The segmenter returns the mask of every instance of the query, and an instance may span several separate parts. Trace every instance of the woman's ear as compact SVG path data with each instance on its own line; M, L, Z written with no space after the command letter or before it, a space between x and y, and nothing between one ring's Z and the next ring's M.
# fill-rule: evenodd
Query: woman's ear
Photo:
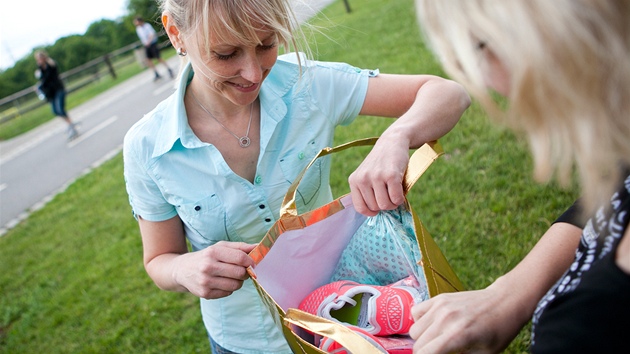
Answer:
M181 48L185 45L180 41L180 34L179 30L172 20L169 13L164 13L162 16L162 23L166 33L168 36L171 43L174 48Z

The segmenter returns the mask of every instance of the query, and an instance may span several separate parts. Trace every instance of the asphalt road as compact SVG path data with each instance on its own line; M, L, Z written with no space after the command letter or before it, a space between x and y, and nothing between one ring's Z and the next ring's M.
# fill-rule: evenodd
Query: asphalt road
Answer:
M163 74L161 80L154 82L152 71L147 70L88 102L68 112L71 118L79 124L80 137L68 143L66 135L67 125L60 119L56 119L32 131L14 139L0 143L0 236L27 217L34 210L40 208L76 179L115 155L121 150L124 135L130 127L174 91L175 80L169 80L162 65L157 67ZM179 66L179 57L169 60L169 64L173 69Z
M175 81L168 79L164 67L158 64L158 69L164 78L154 83L152 71L147 70L84 104L68 112L71 118L78 123L81 135L75 140L68 142L66 138L66 123L60 119L53 120L23 135L8 141L0 142L0 236L26 218L31 212L40 208L79 177L116 155L121 150L124 136L130 127L174 91ZM309 0L308 6L302 5L296 7L295 11L300 22L304 21L334 0ZM170 68L179 68L179 57L169 59Z

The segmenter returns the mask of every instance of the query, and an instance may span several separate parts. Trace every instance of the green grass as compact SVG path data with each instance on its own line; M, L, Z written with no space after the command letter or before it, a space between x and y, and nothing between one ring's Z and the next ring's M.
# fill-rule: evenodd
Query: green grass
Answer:
M131 215L122 176L122 159L119 155L74 183L69 188L0 239L0 353L177 353L208 352L209 348L199 313L198 300L189 294L164 292L156 288L143 270L141 243L137 225ZM558 214L573 201L576 191L562 191L556 186L537 185L531 179L531 161L525 145L512 134L491 124L477 105L473 104L453 131L441 140L446 152L421 178L409 195L409 200L468 289L483 288L517 264ZM346 14L342 1L337 1L325 11L328 19L317 19L314 24L324 27L321 34L315 34L317 59L349 62L359 67L376 68L389 73L442 73L432 56L423 48L413 15L411 0L350 0L354 12ZM335 157L331 180L337 196L347 192L347 175L358 165L366 149L356 149ZM392 120L362 116L354 125L337 130L336 143L380 134ZM527 327L508 349L507 354L527 351L529 332Z

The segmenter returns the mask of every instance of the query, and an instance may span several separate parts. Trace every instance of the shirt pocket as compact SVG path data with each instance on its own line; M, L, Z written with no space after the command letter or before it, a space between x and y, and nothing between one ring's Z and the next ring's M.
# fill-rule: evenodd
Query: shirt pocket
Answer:
M187 236L191 242L194 248L199 249L212 245L220 241L228 241L228 222L225 209L221 200L215 193L198 201L177 205L177 211L187 230Z
M315 161L303 177L296 192L296 204L308 207L316 198L321 189L324 180L322 164L328 157L324 157ZM298 152L292 151L286 154L280 158L279 163L281 169L284 176L289 183L293 183L299 175L319 151L316 147L315 142L311 142Z

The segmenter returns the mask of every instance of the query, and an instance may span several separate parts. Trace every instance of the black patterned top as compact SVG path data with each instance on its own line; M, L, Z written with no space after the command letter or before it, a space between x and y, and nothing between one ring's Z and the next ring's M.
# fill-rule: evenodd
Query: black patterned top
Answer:
M616 250L628 226L630 218L630 173L620 188L610 199L610 205L600 208L593 217L582 224L574 217L580 213L574 211L579 207L575 204L560 220L573 223L583 228L581 239L573 262L568 270L540 301L533 317L532 342L531 353L630 353L630 275L621 270L615 262Z

